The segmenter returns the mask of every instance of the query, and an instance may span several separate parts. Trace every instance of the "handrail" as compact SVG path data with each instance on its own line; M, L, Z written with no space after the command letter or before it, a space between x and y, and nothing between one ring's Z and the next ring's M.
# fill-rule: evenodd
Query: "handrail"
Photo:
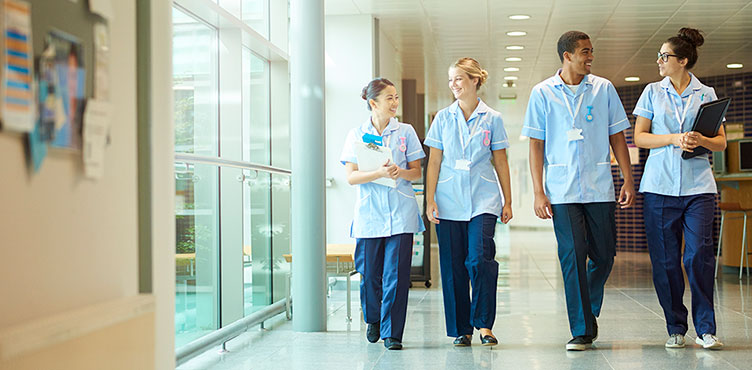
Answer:
M280 313L285 312L291 301L286 298L278 301L252 314L197 339L183 346L179 347L176 351L176 367L201 354L211 347L228 341L236 337L244 332L251 326L259 324Z
M176 162L205 164L244 169L266 172L283 175L290 176L291 172L290 170L266 165L256 164L251 162L231 160L227 159L205 156L182 153L175 153L175 160Z

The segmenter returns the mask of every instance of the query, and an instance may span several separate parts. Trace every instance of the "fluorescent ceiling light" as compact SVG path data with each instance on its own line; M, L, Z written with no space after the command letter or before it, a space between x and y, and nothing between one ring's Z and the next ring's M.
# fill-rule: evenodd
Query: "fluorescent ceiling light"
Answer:
M505 35L512 36L524 36L528 34L524 31L510 31L505 33L507 34Z
M515 72L519 71L519 68L515 67L507 67L503 69L506 72Z
M505 76L504 79L505 80L509 81L518 80L518 77L516 76Z
M522 61L522 58L518 57L509 57L505 58L505 61L510 62L518 62Z
M640 81L640 78L636 76L628 76L630 77L625 77L625 81L630 82L635 82Z
M508 18L512 20L526 20L532 18L528 15L518 14L516 15L510 15Z
M729 69L739 69L743 68L743 64L739 63L731 63L726 65L726 67Z
M524 48L524 46L518 45L509 45L505 47L507 48L505 49L510 50L523 50Z

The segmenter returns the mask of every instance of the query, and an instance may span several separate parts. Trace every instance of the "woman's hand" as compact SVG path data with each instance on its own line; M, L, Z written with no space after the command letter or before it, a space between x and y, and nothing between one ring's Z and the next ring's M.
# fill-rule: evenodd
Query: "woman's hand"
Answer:
M513 217L511 204L505 204L502 210L501 221L502 223L507 224Z
M684 134L683 137L684 150L691 151L699 146L704 146L703 143L707 142L707 138L698 132L694 131L691 131Z
M438 218L439 215L437 206L435 201L428 201L426 207L426 215L429 221L435 224L439 224L440 222Z
M387 174L387 176L385 176L395 180L399 178L401 170L396 164L393 163L385 165Z
M536 192L534 196L534 211L537 217L541 219L552 219L552 211L551 204L548 198L544 193L540 193Z

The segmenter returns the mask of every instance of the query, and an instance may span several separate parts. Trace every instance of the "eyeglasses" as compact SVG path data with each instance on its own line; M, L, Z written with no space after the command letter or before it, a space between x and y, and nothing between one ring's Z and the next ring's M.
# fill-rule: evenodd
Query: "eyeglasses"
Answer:
M671 57L681 58L681 56L673 54L664 53L658 52L656 56L664 62L668 62L670 56Z

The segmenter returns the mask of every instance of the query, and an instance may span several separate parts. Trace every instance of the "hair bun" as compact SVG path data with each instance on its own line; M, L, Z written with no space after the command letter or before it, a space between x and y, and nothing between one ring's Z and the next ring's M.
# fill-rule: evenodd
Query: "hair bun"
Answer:
M488 73L485 69L481 69L480 76L481 74L480 82L484 84L488 77Z
M367 98L368 86L366 86L362 89L361 98L364 100L368 100Z
M696 29L692 28L685 27L680 29L677 36L685 40L696 47L700 47L704 43L704 39L700 31Z

